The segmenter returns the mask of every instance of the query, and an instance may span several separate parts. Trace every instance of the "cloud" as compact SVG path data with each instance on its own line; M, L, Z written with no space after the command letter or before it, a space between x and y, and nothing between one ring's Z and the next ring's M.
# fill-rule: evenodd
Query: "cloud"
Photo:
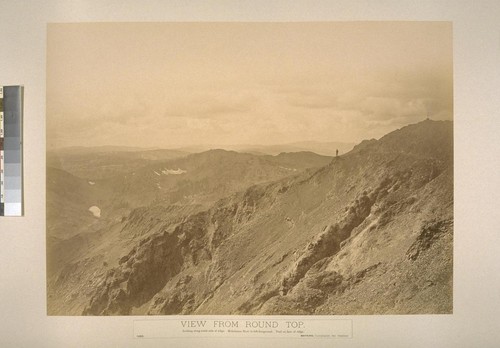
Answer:
M395 118L404 118L409 116L426 115L427 113L426 107L423 99L416 99L402 100L397 98L383 97L376 97L368 96L359 104L359 109L366 115L367 119L383 120Z
M282 86L275 92L282 95L288 106L305 112L317 109L319 113L325 109L333 113L338 112L352 110L358 111L368 119L379 120L423 117L427 115L442 115L447 114L450 119L453 111L452 79L451 74L429 71L418 74L410 72L400 72L396 74L368 74L355 80L346 78L336 79L331 78L330 82L324 77L319 77L317 81L310 81L306 84L291 84L287 86Z
M338 140L343 141L360 141L367 138L377 138L393 130L408 124L418 122L429 116L434 119L453 119L453 102L452 75L450 70L425 69L421 71L395 71L366 73L362 75L339 74L335 75L329 74L314 75L264 83L268 95L275 101L276 109L285 116L282 121L282 132L286 132L294 139L306 138L324 141ZM277 115L272 116L277 120Z
M212 92L198 93L194 92L191 94L180 95L175 101L169 101L164 104L162 114L166 117L210 118L222 118L238 114L243 114L251 112L255 110L258 103L258 99L250 93L243 91L235 92L237 91L217 90L217 89Z
M215 26L202 24L176 26L171 24L151 26L147 24L60 26L51 30L48 37L47 100L47 132L51 139L59 139L65 144L87 143L89 138L120 144L129 142L131 137L142 143L179 144L198 142L290 142L304 140L333 140L356 141L367 136L376 136L393 128L420 120L429 113L431 118L453 118L451 25L435 22L367 23L299 23L235 25L228 23ZM123 55L123 44L128 47L130 54Z
M298 91L289 94L286 101L288 105L293 107L307 109L333 109L338 107L338 97L333 93L328 93L324 91L318 91L309 90L305 91Z

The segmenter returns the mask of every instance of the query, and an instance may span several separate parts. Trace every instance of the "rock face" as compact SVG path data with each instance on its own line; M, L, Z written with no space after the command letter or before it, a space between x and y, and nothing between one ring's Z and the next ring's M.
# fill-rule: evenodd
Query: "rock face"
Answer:
M407 314L452 313L453 235L453 142L451 122L424 121L395 131L376 141L363 142L348 154L331 159L327 165L314 169L303 169L274 181L259 181L243 190L238 189L208 206L191 206L185 205L155 206L153 200L150 206L134 209L126 216L90 233L77 235L84 243L64 241L59 250L74 249L70 256L61 259L59 268L54 266L48 281L50 314L97 315L176 314Z

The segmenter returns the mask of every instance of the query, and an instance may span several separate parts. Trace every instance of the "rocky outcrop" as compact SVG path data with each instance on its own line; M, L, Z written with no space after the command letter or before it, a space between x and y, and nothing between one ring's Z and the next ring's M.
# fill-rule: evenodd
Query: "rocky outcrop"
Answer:
M210 259L211 255L209 249L206 248L206 234L204 229L207 217L207 213L200 213L188 219L185 223L181 224L171 233L165 231L141 240L138 246L134 248L126 255L120 259L120 266L108 271L101 283L97 288L91 299L89 306L84 310L83 315L105 315L128 314L133 306L139 306L148 301L160 290L164 287L167 281L180 272L182 268L188 265L197 265L200 261Z
M375 190L369 193L365 191L351 204L346 209L346 216L338 223L331 225L325 226L322 232L316 236L314 240L308 244L306 248L298 260L294 263L281 282L280 294L285 295L306 273L316 262L325 258L335 255L340 249L341 243L351 236L352 231L364 221L370 214L372 207L377 200L381 200L387 193L387 189L392 186L393 182L389 179L384 179Z
M450 231L453 222L449 220L441 220L439 221L434 221L426 222L422 227L418 236L413 244L409 248L406 253L406 256L409 260L414 261L418 258L420 254L431 247L437 239L441 237L445 231Z

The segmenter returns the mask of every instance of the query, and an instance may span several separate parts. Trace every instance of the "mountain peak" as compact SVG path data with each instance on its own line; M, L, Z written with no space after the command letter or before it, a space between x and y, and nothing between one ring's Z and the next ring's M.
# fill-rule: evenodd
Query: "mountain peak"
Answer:
M435 158L444 160L452 158L453 152L453 121L438 121L427 119L420 122L406 126L389 133L378 140L363 140L360 144L356 145L353 151L400 152L418 156Z

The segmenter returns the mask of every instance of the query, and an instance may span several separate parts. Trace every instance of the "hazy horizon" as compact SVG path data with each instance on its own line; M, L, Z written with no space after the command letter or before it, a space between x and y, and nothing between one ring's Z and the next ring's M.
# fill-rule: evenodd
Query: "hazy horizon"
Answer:
M378 138L400 127L423 120L428 116L434 120L453 120L453 102L452 26L450 22L320 22L316 23L105 23L49 24L47 42L47 149L77 146L125 146L149 148L178 148L207 145L228 146L279 145L307 141L357 143L365 139Z
M214 146L214 149L217 149L217 146L224 147L242 147L240 148L249 147L261 147L284 146L294 146L294 145L311 143L324 145L331 144L341 144L350 146L351 145L353 146L359 143L341 142L321 142L310 140L308 140L289 143L274 143L266 145L256 144L219 144L197 143L190 145L178 146L174 145L166 147L152 146L143 146L121 145L106 144L100 145L73 145L54 148L48 148L48 150L58 150L70 148L76 148L80 147L84 148L105 147L112 147L135 148L145 150L174 150L187 148L206 147Z

